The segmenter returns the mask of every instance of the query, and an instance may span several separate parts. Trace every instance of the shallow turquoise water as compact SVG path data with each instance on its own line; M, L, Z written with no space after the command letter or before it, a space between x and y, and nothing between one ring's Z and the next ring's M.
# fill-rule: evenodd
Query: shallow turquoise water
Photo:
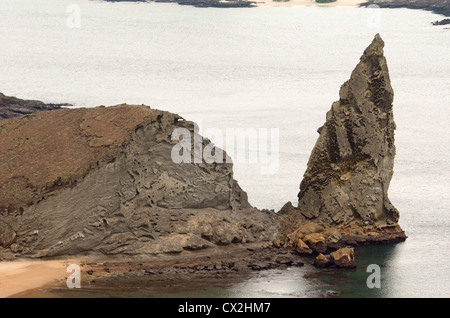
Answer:
M179 113L186 118L202 123L205 128L280 128L279 167L275 174L264 175L260 172L261 164L235 163L235 177L247 192L251 203L257 207L278 209L287 201L295 202L299 184L312 148L317 138L316 129L322 125L332 102L337 99L340 85L348 79L360 56L375 34L380 32L386 43L385 51L395 92L394 110L397 127L396 137L397 155L394 175L390 189L390 198L401 214L400 223L410 237L405 243L389 246L376 246L358 250L358 270L354 272L314 271L303 271L299 269L251 279L238 285L215 289L201 288L192 293L201 295L310 296L318 289L340 291L342 296L402 297L410 296L449 297L450 185L450 132L448 128L450 117L450 30L429 24L441 17L425 11L381 9L377 11L347 7L322 8L316 7L295 7L239 9L204 9L166 4L109 3L83 0L1 0L0 41L7 44L0 46L0 91L5 94L48 102L70 102L78 106L112 105L124 102L142 104ZM366 266L372 262L382 267L382 289L369 291L365 285ZM81 28L68 28L66 8L73 4L79 5L81 12ZM155 291L139 291L152 296Z

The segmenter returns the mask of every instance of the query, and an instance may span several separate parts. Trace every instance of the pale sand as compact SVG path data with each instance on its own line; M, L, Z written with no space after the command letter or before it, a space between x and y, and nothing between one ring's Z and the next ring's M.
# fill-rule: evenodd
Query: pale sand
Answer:
M26 291L42 287L53 284L59 280L65 279L71 274L66 272L68 264L78 264L78 261L68 260L31 261L29 260L19 260L21 261L5 262L0 262L0 297L2 298L9 297L20 294Z
M254 0L257 2L256 6L293 6L297 5L310 6L358 6L362 3L363 3L367 1L355 0L337 0L336 2L326 3L316 3L315 0L292 0L284 2L282 1L279 2L270 0Z

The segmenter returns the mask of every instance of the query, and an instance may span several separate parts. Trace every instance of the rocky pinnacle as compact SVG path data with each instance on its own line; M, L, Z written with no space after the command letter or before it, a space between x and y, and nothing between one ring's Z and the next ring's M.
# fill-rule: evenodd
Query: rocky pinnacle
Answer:
M326 122L318 131L320 135L313 150L302 182L300 186L298 208L305 219L315 220L325 225L369 224L376 225L382 224L391 225L398 223L399 214L388 198L388 190L393 173L394 159L396 152L394 141L394 131L396 127L393 116L393 94L386 60L383 53L384 42L378 33L365 51L350 78L341 88L339 101L334 102L331 109L326 116Z

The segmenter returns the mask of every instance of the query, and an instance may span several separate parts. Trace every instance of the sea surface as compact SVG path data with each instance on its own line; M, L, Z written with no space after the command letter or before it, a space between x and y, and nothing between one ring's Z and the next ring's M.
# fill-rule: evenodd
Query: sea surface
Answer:
M266 272L234 285L218 287L202 286L188 292L184 290L158 291L158 288L139 290L139 296L218 296L309 297L317 290L338 292L339 297L450 297L450 210L450 131L450 30L444 26L432 26L430 22L443 18L429 12L404 9L367 9L352 7L313 7L298 6L227 9L206 8L150 3L113 3L83 0L1 0L0 7L0 91L6 95L49 102L68 102L80 107L126 103L143 104L177 113L187 119L199 122L205 135L232 128L241 128L258 131L260 137L271 128L279 132L279 161L269 175L262 172L268 162L235 162L235 177L248 193L251 204L260 208L279 209L288 201L296 202L298 189L311 151L318 136L316 130L325 122L325 114L339 97L339 88L349 77L364 50L378 31L386 42L385 52L395 93L394 112L397 125L395 171L390 188L390 199L400 212L400 224L410 238L402 244L368 247L357 250L357 271L334 271L305 268ZM366 285L368 264L381 265L381 289L369 289ZM50 297L69 295L66 290L54 289L42 293ZM110 294L81 290L76 295L105 296ZM113 295L134 295L125 290Z

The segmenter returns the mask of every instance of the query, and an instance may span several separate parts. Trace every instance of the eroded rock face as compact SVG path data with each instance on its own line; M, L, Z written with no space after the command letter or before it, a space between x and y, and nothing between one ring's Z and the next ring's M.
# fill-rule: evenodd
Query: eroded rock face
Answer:
M305 175L300 187L298 207L306 219L320 219L329 224L349 223L358 220L370 222L383 221L397 223L400 214L388 199L388 191L393 171L395 153L394 136L395 125L393 115L393 90L391 86L387 64L383 52L384 42L378 34L370 46L366 49L351 77L341 88L339 101L333 103L331 110L327 113L326 122L319 130L320 136L311 155Z
M272 240L277 231L274 214L260 211L250 206L246 194L233 178L232 164L183 163L179 164L172 161L170 152L178 140L170 140L174 128L186 128L194 135L194 124L183 119L177 115L140 106L119 105L86 109L59 109L0 121L0 220L14 231L14 250L0 250L0 255L13 252L34 257L88 253L142 255L177 252L212 247L223 244ZM203 147L210 142L204 139Z
M285 234L293 231L304 232L307 224L310 229L315 223L318 232L324 232L325 244L332 243L335 248L340 247L339 242L359 243L403 240L407 237L398 225L399 213L388 198L388 191L393 172L395 152L394 137L393 98L394 94L391 84L386 60L383 53L384 43L378 33L371 44L365 51L350 78L341 88L339 101L333 103L331 110L327 114L325 123L318 131L320 135L310 157L307 168L300 186L299 199L297 208L287 203L280 212L290 221L283 223ZM383 235L368 235L369 232ZM308 239L302 238L308 245Z

